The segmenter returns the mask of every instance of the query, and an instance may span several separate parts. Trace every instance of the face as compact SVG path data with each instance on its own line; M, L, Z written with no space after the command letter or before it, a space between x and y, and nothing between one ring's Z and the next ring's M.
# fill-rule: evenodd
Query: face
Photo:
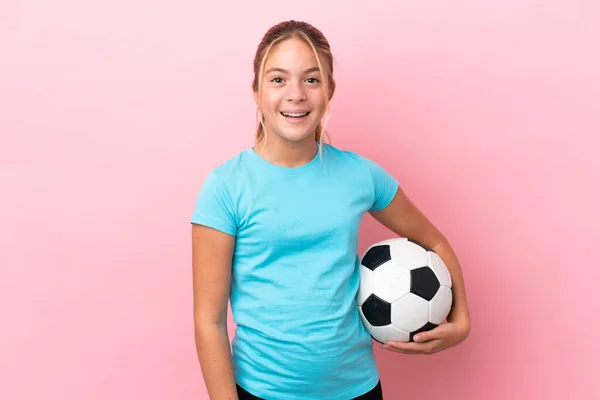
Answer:
M277 137L290 142L314 141L314 134L317 126L321 120L326 106L323 89L324 85L316 58L310 46L300 39L292 38L282 42L271 48L265 64L262 86L262 97L258 99L258 93L254 93L255 99L265 119L265 124L268 135L274 133Z

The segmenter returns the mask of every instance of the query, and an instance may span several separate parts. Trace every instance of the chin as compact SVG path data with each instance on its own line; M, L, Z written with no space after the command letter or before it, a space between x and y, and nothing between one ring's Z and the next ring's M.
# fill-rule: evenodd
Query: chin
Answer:
M283 129L280 134L278 132L278 136L288 141L296 143L302 142L311 139L309 138L314 138L314 130L305 131L299 132L301 131L296 131L296 132Z
M314 133L308 133L310 134L305 134L300 136L298 135L287 135L283 136L286 140L297 143L303 142L309 140L311 139L309 138L314 138Z

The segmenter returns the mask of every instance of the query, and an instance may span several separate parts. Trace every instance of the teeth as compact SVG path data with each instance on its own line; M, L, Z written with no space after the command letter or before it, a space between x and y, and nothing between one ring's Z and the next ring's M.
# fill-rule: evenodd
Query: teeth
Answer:
M282 112L281 114L285 116L294 117L302 117L308 115L308 112L302 113L286 113Z

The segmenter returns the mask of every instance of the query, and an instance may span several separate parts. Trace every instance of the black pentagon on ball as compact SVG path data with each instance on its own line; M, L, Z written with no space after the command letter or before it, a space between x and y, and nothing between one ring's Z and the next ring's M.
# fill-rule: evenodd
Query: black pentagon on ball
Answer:
M373 326L385 326L391 324L391 304L373 294L371 294L365 301L362 306L362 310L365 317L369 323Z
M410 333L409 338L409 342L413 342L414 340L414 336L418 333L431 330L438 326L438 325L428 322L427 324L413 332Z
M426 266L410 270L411 278L411 283L410 292L421 297L429 302L435 295L440 287L440 284L434 272L428 267Z
M384 263L391 260L391 254L389 245L379 245L371 248L367 251L362 260L361 264L373 271L378 267Z

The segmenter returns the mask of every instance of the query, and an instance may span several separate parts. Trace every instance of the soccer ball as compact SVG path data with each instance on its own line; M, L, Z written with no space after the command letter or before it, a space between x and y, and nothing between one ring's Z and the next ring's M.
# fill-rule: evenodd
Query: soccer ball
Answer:
M359 313L366 329L377 342L384 343L388 341L411 342L417 333L430 330L443 323L448 315L452 305L452 285L450 273L442 260L434 251L406 238L395 238L372 244L360 258L360 283L357 299Z

